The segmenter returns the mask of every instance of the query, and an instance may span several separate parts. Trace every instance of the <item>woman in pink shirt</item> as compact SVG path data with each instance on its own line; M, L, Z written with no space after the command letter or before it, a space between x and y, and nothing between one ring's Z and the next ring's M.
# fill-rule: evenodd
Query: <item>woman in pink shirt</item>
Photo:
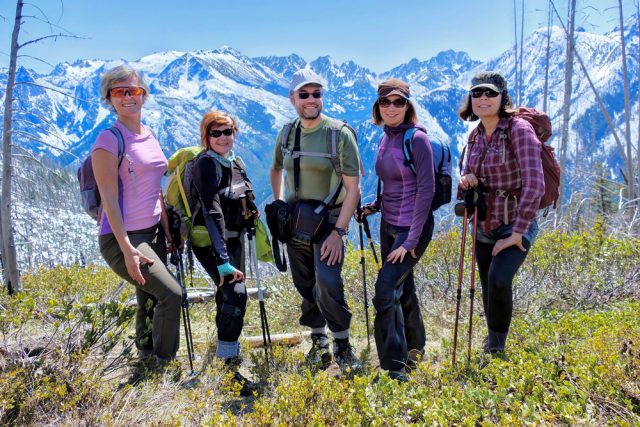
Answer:
M483 350L487 353L503 353L512 317L512 286L513 278L524 261L537 234L536 214L544 191L544 179L540 153L541 145L531 125L525 120L513 117L515 111L507 90L506 80L499 74L494 72L483 72L472 78L471 88L458 115L465 121L481 120L477 127L471 134L466 150L466 156L459 186L462 191L471 191L482 185L488 202L484 221L478 221L476 252L477 264L482 287L482 299L489 333Z
M161 366L175 358L179 343L179 318L182 299L180 285L166 268L167 253L172 249L161 189L161 179L167 168L167 161L154 134L141 123L141 110L150 90L141 75L129 66L119 66L103 74L100 85L101 99L118 117L113 129L101 132L92 148L92 164L102 201L103 211L99 235L99 244L102 255L114 272L135 286L138 305L136 321L136 345L143 361L159 362ZM119 132L125 143L123 159L118 159L118 140L114 132ZM152 323L151 332L147 326Z

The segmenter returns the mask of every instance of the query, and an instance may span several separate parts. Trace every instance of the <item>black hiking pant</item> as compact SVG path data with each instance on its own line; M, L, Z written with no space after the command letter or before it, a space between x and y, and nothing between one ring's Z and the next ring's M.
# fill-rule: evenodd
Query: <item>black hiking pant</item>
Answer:
M216 307L216 324L219 341L237 342L242 331L247 302L247 291L243 282L225 283L221 285L215 256L212 251L211 247L201 248L193 247L193 252L200 263L217 285L217 289L215 297ZM226 246L230 259L230 263L238 270L245 272L244 248L244 235L226 239Z
M482 289L482 301L488 329L498 333L507 333L511 324L513 307L512 294L513 280L518 270L525 260L528 254L532 243L537 233L537 223L534 222L527 233L523 235L522 244L527 249L525 253L515 246L504 249L497 255L493 257L492 252L497 240L508 238L511 234L511 225L504 225L492 231L487 235L479 230L476 245L476 258Z
M320 250L326 236L318 243L305 243L294 239L286 243L292 277L294 285L302 297L300 324L313 329L319 329L327 326L336 339L348 339L351 317L351 313L345 299L343 281L341 275L344 258L340 262L330 266L324 261L320 261Z
M434 222L433 214L430 212L415 250L416 260L408 252L402 262L393 264L385 261L387 256L405 241L409 233L409 227L401 227L390 225L382 217L380 227L381 257L383 264L378 276L375 286L375 295L373 299L373 304L376 311L374 323L374 334L381 368L385 370L398 371L405 367L409 350L423 351L426 339L424 326L414 280L413 269L425 251L432 237Z

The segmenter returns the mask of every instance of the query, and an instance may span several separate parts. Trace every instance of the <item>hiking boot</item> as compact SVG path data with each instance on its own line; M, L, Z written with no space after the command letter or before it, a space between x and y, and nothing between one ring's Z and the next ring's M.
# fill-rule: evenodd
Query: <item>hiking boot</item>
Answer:
M390 378L399 382L402 383L408 382L408 378L406 373L403 369L399 371L389 371L388 373Z
M317 367L322 370L326 370L330 365L332 361L332 356L329 348L329 344L327 336L323 334L311 334L312 346L306 356L307 363Z
M134 386L150 378L161 376L170 381L177 381L181 378L182 372L180 364L175 360L167 360L158 358L154 356L139 359L133 366L133 371L126 383Z
M238 370L242 362L242 360L239 356L235 356L224 360L226 370L233 371L232 381L242 386L239 392L240 396L252 396L254 391L258 390L257 384L249 380L241 374Z
M406 372L410 372L416 369L419 362L423 360L424 354L424 350L413 349L408 352L408 356L406 364Z
M334 359L339 366L343 374L355 374L362 370L363 366L361 361L359 361L354 352L353 348L350 344L348 339L334 339Z
M237 371L236 370L231 380L241 385L241 388L239 392L240 396L246 397L249 396L253 396L254 392L258 390L257 384L249 380Z

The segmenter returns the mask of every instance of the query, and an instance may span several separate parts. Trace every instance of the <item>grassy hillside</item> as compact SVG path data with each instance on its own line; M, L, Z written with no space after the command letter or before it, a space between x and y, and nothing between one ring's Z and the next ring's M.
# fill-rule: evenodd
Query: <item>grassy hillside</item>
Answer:
M117 425L405 425L414 424L439 425L576 425L633 425L640 422L640 266L640 241L612 236L601 223L582 233L547 233L540 237L517 279L514 294L516 301L507 359L486 357L479 350L486 330L479 295L477 295L471 363L466 364L466 333L468 326L467 283L464 294L458 364L450 365L459 237L456 231L437 236L416 271L429 342L427 354L407 384L399 384L383 375L374 382L378 370L375 349L367 349L359 250L348 251L344 277L352 312L356 348L367 361L365 373L351 379L338 376L335 365L326 372L312 372L303 360L310 343L291 348L272 348L266 360L264 351L244 348L243 372L262 384L259 396L240 398L223 367L211 357L215 340L214 305L210 303L192 306L191 316L196 352L196 376L190 377L185 347L181 346L178 363L163 375L156 375L135 386L126 384L135 357L131 339L133 310L124 303L131 295L130 285L114 296L119 280L109 271L98 267L43 270L24 277L25 293L16 297L0 296L0 424ZM302 330L297 324L299 298L287 275L272 277L267 283L273 291L266 303L272 334ZM245 335L260 333L257 303L250 300ZM372 258L367 254L367 281L372 298L375 269Z

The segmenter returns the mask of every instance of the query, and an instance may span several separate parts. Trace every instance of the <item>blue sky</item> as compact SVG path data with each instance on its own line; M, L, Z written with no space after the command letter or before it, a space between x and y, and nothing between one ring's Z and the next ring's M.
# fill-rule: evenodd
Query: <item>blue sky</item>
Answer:
M51 64L78 59L117 59L134 60L151 53L170 50L208 50L228 45L249 56L285 56L295 52L309 61L323 55L330 55L338 63L349 59L376 72L382 72L415 58L425 60L444 50L450 49L467 51L474 59L486 60L513 46L514 38L513 15L513 0L452 0L444 1L422 0L325 0L321 1L287 0L184 0L180 1L146 0L129 1L119 0L30 0L44 11L52 22L85 39L61 39L56 42L46 41L25 49L23 53L41 58ZM617 21L617 0L578 0L579 22L588 31L605 32L613 28ZM15 0L1 0L0 6L0 46L0 67L6 67L15 13ZM525 6L525 36L546 23L547 0L527 0ZM46 28L28 19L21 33L21 42L49 33ZM46 73L51 67L24 57L22 64ZM636 11L632 0L624 0L626 18ZM556 0L557 6L566 15L566 0ZM25 5L25 15L37 14L37 9ZM516 0L519 16L521 0Z

